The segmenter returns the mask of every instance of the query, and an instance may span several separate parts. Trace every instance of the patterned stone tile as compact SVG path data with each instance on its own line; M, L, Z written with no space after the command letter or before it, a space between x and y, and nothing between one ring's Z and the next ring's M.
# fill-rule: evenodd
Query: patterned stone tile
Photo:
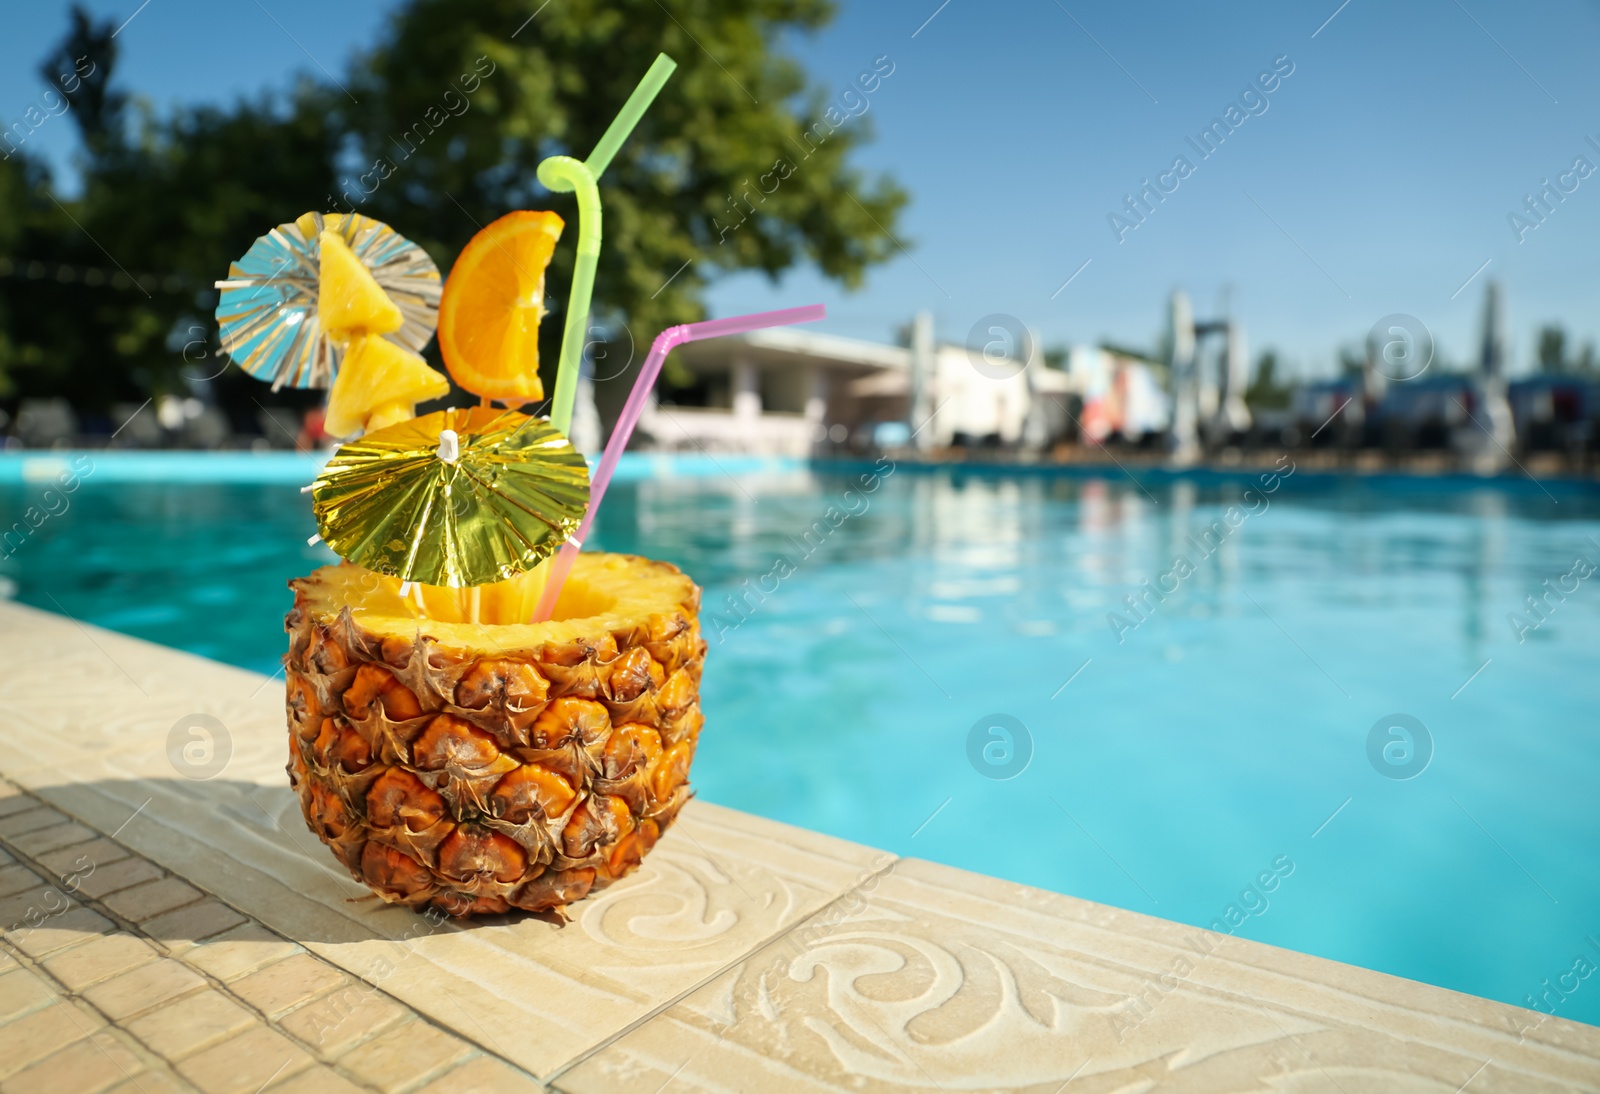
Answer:
M398 936L413 931L410 941L309 947L433 1018L540 1076L710 976L871 874L877 852L699 803L692 803L635 875L572 908L572 921L562 927L531 917L436 927L428 920L394 909L373 910L373 917Z
M116 689L115 727L104 726L105 703L27 712L75 747L98 753L63 768L43 765L8 774L63 811L117 837L139 853L337 965L536 1074L547 1073L683 993L831 901L888 861L870 849L693 801L636 875L577 906L567 927L531 918L438 927L422 916L375 901L307 830L284 776L283 685L95 630L94 641L103 648L93 687ZM187 686L189 695L204 695L227 727L231 755L222 773L207 781L179 777L165 751L168 732L196 703L149 686L145 697L106 661L109 656L142 681L140 666ZM47 618L29 620L37 648L57 643L88 657L76 628ZM38 736L36 725L0 722L0 747L9 735ZM9 707L5 683L0 679L0 711Z
M1206 1091L1333 1089L1456 1092L1484 1063L1483 1089L1591 1090L1600 1084L1600 1029L1555 1022L1521 1041L1512 1035L1516 1008L914 860L905 862L553 1080L563 1092L655 1092L671 1080L674 1089L862 1091L970 1089L1051 1093L1070 1083L1071 1094L1166 1088Z

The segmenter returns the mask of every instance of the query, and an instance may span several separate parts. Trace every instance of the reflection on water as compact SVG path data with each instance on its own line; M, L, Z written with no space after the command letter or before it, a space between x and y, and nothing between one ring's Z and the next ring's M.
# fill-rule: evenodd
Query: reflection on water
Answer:
M1594 649L1600 648L1600 589L1581 584L1520 642L1508 616L1581 556L1600 562L1600 494L1570 487L1553 500L1535 486L1343 481L1296 471L1263 496L1258 480L920 474L901 469L810 553L798 541L851 486L845 476L645 483L600 529L608 549L651 550L690 568L706 585L708 726L696 779L707 798L880 846L1201 925L1213 924L1273 856L1289 855L1299 868L1267 908L1234 928L1248 936L1518 1003L1538 989L1547 968L1568 967L1600 921L1600 884L1588 866L1600 850ZM1392 779L1367 759L1367 736L1390 714L1420 719L1432 739L1430 762L1413 780ZM973 723L999 713L1020 719L1029 739L992 745L1032 749L1022 774L998 781L968 759ZM1599 993L1565 1001L1563 1016L1600 1021ZM751 585L782 556L795 570L770 592Z
M866 464L832 472L620 482L612 488L591 543L676 561L704 585L706 727L693 779L707 799L866 843L1518 1003L1600 938L1600 810L1595 809L1600 579L1549 593L1580 557L1600 563L1600 492L1399 480L1358 482L1294 471L1268 493L1256 477L932 473ZM302 544L313 528L294 488L98 486L88 481L71 509L0 566L24 601L267 672L278 665L286 580L329 556ZM1432 743L1427 765L1411 779L1369 757L1368 738L1399 714L1422 723ZM1282 855L1296 867L1259 911L1248 887ZM1600 986L1563 1000L1562 1016L1600 1022ZM1519 633L1509 617L1543 595L1542 624ZM0 510L23 505L21 490L0 493Z

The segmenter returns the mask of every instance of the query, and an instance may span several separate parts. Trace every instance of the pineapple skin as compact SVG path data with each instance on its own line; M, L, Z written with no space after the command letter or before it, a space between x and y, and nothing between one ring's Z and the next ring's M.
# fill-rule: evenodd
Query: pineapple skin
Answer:
M312 595L321 572L289 582L297 598L284 623L291 639L286 664L290 779L309 827L359 880L388 902L457 915L554 911L632 872L692 795L686 778L702 724L698 688L707 648L698 625L699 587L680 605L573 639L509 651L446 647L426 634L427 620L410 636L371 633L358 623L348 604L338 608ZM609 556L627 561L630 580L682 573L669 564L630 556Z

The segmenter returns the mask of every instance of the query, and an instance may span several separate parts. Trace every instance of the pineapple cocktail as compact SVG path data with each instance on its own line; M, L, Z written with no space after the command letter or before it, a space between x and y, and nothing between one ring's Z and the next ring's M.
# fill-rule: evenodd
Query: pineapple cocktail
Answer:
M675 566L634 556L577 552L668 348L684 341L823 317L820 306L674 327L653 345L591 486L587 464L566 438L599 238L597 178L673 67L663 56L585 162L557 156L540 167L546 184L579 192L579 253L550 419L521 412L544 398L537 358L545 273L565 225L551 212L514 210L473 236L443 285L429 256L391 229L359 214L307 214L261 238L230 271L218 309L225 349L245 370L278 386L331 387L325 429L346 440L309 487L321 539L346 560L294 581L286 668L291 780L309 826L351 872L387 901L459 914L555 911L634 870L690 797L687 778L701 726L699 686L706 647L698 626L700 589ZM451 384L418 354L436 329L442 358L456 383L481 403L415 417L417 404L449 395Z
M291 778L308 824L352 873L388 901L462 914L556 909L633 870L689 797L687 776L701 722L697 690L705 648L696 623L700 589L672 565L629 556L584 554L561 591L552 620L531 623L549 568L542 563L572 535L587 499L587 467L558 431L519 409L543 399L536 338L544 309L544 273L564 225L555 213L518 211L481 230L459 257L447 284L426 254L381 223L360 216L307 214L268 233L229 272L218 309L224 347L241 367L276 386L332 388L325 421L330 436L352 438L310 487L321 536L347 560L295 581L287 669ZM592 277L599 236L596 178L673 68L663 57L579 173L586 238L579 279ZM414 416L416 404L446 396L451 384L418 355L436 328L444 361L460 387L480 397L482 409ZM575 283L568 327L584 330L590 287ZM570 419L570 397L551 416ZM576 345L562 363L576 368Z

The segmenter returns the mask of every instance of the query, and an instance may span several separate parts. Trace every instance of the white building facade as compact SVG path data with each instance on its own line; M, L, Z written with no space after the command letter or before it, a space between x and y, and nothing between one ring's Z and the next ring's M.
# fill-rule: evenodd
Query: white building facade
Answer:
M1044 368L1041 360L1023 361L948 344L932 346L924 383L927 421L912 423L913 352L909 348L818 333L800 328L780 328L686 345L675 350L670 365L694 378L691 387L661 385L639 422L653 447L674 450L805 456L841 449L905 444L914 430L925 447L993 444L1012 446L1038 439L1038 405L1042 397L1057 398L1068 389L1064 374Z

